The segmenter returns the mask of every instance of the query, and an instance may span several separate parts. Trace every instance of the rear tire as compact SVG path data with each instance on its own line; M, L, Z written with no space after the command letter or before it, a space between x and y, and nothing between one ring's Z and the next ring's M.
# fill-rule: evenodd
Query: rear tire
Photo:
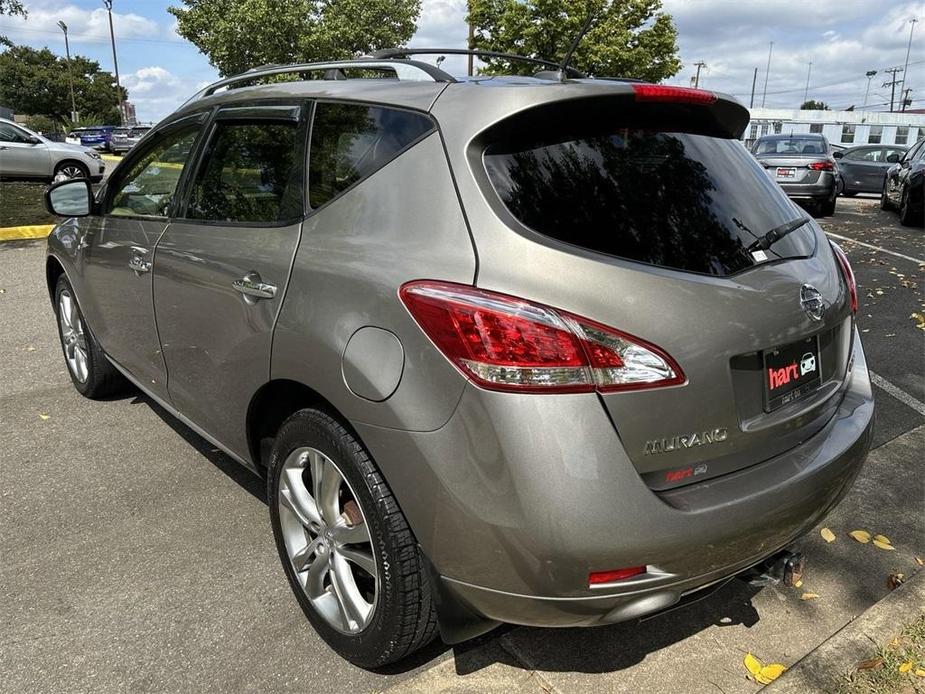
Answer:
M837 196L833 193L832 198L821 200L817 205L818 215L822 217L834 215L836 206Z
M126 390L129 384L122 374L108 361L88 326L77 301L76 296L66 276L62 275L58 280L55 295L55 308L60 342L68 371L75 389L84 396L91 399L103 398Z
M268 500L272 529L284 571L299 604L316 631L334 651L359 667L376 668L401 659L430 642L436 633L436 615L424 557L390 489L363 446L341 423L320 410L301 409L284 422L273 445L268 472Z

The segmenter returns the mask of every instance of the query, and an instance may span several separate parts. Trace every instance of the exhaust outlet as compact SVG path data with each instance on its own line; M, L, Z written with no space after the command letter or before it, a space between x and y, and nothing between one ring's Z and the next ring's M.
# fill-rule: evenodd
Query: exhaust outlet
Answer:
M805 560L802 553L783 550L736 576L751 585L762 586L781 583L788 587L794 587L802 581L805 568Z

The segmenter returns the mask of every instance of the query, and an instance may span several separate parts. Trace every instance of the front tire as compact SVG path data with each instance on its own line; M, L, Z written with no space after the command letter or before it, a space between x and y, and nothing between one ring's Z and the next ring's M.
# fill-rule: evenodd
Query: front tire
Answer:
M87 398L98 399L118 393L127 387L127 382L120 372L108 361L88 326L81 311L74 292L66 276L61 275L56 285L55 306L60 343L71 380L77 391Z
M909 191L907 186L902 193L899 211L899 220L902 226L921 226L923 214L916 214L909 199Z
M274 538L289 583L308 620L328 645L344 658L363 668L376 668L398 660L426 645L436 634L436 616L424 560L413 535L386 482L361 444L341 423L322 411L306 408L292 415L281 427L272 449L268 473L268 501Z
M82 163L75 161L63 161L56 165L53 176L55 180L82 178L89 178L90 174L89 169Z

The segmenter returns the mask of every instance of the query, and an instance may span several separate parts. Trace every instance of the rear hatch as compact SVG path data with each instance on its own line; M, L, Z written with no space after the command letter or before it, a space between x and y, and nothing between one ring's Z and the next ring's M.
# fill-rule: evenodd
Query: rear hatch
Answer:
M823 171L834 171L834 160L828 156L826 144L819 138L808 138L795 135L768 138L759 140L754 147L755 156L768 175L777 182L784 185L791 184L810 185L818 182Z
M570 280L598 296L613 297L613 308L587 317L633 334L666 350L687 376L685 385L600 394L634 467L652 489L662 490L732 472L780 454L818 432L834 413L849 358L852 319L848 291L835 257L818 225L782 193L738 140L749 114L736 102L722 99L680 100L688 90L679 90L679 102L639 100L631 94L542 105L508 119L479 138L487 185L495 191L508 215L503 220L523 233L534 232L555 240L565 253L599 258L604 271ZM762 237L770 230L788 228L792 229L777 240ZM825 305L821 314L811 315L819 297Z

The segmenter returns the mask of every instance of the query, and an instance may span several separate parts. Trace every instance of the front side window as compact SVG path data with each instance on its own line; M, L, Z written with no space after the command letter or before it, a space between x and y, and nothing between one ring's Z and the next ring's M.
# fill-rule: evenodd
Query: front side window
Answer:
M200 130L200 126L191 126L176 130L163 137L130 165L129 169L116 181L105 213L116 216L132 216L162 218L167 216L183 171Z
M215 127L195 179L186 215L190 219L245 223L275 223L294 219L302 215L302 180L298 164L303 150L298 144L300 130L297 123L269 121L245 122L225 121Z
M878 149L868 149L860 149L849 151L843 158L850 161L860 161L875 162L880 161L882 150Z
M844 143L853 143L855 135L855 124L843 124L842 129L842 134L841 141Z
M382 167L408 146L434 129L432 121L424 115L395 109L354 104L320 103L317 107L312 129L309 174L310 203L313 209L319 207Z
M868 138L868 142L872 144L879 144L882 138L883 126L870 126L869 131Z
M31 141L25 132L11 125L4 123L0 123L0 141L14 143L27 143Z

